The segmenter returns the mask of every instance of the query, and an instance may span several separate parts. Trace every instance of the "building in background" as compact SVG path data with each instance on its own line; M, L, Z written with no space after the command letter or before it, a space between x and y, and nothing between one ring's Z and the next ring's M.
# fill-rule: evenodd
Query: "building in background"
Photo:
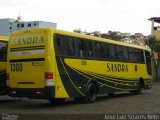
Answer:
M117 31L108 31L108 33L101 33L100 31L96 31L90 32L83 31L80 29L76 29L72 31L78 33L79 33L87 35L99 37L113 40L120 41L125 43L134 44L141 46L145 46L145 41L144 43L145 37L142 33L135 33L133 36L131 33L127 32L121 33L123 32Z
M135 40L136 44L135 42L136 45L145 46L145 41L144 43L145 36L141 33L135 33L136 42Z
M8 36L11 32L11 23L15 22L15 19L8 18L6 19L0 19L0 36Z
M18 30L26 28L49 28L47 27L53 28L57 28L57 23L48 22L42 21L23 21L21 16L20 15L17 19L17 20L9 18L4 19L0 19L0 35L5 36L7 36L11 33Z
M120 33L121 38L122 36L121 41L127 43L132 43L131 37L131 33L124 32L126 33Z
M157 40L160 40L160 17L150 17L152 18L147 19L151 21L151 35L155 36Z

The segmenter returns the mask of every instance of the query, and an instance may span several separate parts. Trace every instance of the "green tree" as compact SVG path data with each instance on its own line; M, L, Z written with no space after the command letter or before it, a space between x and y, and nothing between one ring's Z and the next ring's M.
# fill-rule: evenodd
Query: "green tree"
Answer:
M104 33L100 35L102 36L100 37L108 39L109 37L109 35Z
M160 64L160 41L157 40L155 36L149 36L149 37L146 42L147 44L151 49L151 53L153 65L155 74L153 76L156 81L158 81L158 74L160 71L159 72Z
M136 36L135 35L131 35L130 38L132 39L136 39Z
M108 39L116 40L116 41L120 41L122 38L120 35L117 34L117 32L114 32L114 31L112 32L112 31L108 31L108 35L105 36ZM104 37L104 36L103 37Z

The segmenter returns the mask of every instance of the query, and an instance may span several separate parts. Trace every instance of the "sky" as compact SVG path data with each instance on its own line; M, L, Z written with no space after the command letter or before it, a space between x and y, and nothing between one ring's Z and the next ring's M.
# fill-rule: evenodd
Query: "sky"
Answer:
M102 33L108 33L109 30L113 31L128 32L132 34L137 33L142 33L145 35L149 35L151 30L151 22L147 18L154 17L160 17L160 0L0 0L0 19L6 18L10 18L17 19L18 16L21 15L23 20L28 21L36 21L34 20L53 22L57 23L57 28L62 29L68 31L72 31L79 28L83 31L91 32L95 31L99 31Z

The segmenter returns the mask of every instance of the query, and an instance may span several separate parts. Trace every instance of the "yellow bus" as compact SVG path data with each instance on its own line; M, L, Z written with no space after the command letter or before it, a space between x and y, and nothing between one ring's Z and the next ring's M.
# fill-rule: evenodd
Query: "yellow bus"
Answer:
M6 36L0 36L0 95L3 95L7 93L6 82L6 76L7 62L7 51L8 41L8 37Z
M17 97L42 98L47 99L51 101L63 101L67 98L72 98L79 99L83 100L88 103L95 101L98 94L106 94L104 93L112 94L116 92L130 91L131 92L137 94L141 93L143 89L149 89L152 87L151 66L150 52L146 48L128 44L111 40L64 31L55 29L47 28L32 28L18 31L11 34L9 38L8 61L7 73L8 73L8 84L10 96Z

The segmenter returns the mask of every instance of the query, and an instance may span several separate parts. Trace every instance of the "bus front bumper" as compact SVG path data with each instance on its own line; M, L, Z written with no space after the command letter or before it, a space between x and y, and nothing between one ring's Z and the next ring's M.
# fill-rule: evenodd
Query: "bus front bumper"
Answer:
M144 89L151 89L152 87L152 81L151 80L146 82L145 81Z

